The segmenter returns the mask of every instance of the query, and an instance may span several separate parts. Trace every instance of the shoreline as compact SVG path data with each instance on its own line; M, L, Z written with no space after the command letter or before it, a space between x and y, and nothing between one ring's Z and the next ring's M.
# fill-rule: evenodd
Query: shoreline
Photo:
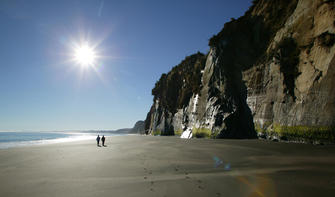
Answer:
M72 137L62 138L53 139L41 140L23 141L5 142L1 142L0 145L0 150L5 149L20 148L24 148L38 146L50 145L54 144L65 143L69 143L79 141L86 141L93 139L94 141L94 136L87 136L89 137L81 138L70 138Z
M67 143L75 142L80 141L87 141L91 140L95 141L96 135L94 135L90 133L70 133L74 135L66 137L51 139L31 140L14 141L4 142L0 142L0 150L3 149L9 149L13 148L26 147L39 146L52 144ZM133 135L131 134L114 134L105 136L106 137L118 136L127 135Z

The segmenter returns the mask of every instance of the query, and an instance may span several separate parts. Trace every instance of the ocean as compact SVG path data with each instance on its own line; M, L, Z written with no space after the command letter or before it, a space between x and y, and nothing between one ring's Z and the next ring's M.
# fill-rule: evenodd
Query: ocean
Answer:
M26 146L46 144L77 141L84 140L95 140L97 134L93 133L72 132L0 132L0 149L5 149L13 147Z

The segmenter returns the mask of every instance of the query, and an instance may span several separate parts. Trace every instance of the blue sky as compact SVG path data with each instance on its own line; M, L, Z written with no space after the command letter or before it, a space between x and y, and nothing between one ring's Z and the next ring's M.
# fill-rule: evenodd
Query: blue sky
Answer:
M0 11L0 131L43 130L63 130L114 129L132 127L136 121L145 119L152 103L151 89L162 74L168 72L171 68L179 63L187 56L199 51L205 53L209 50L208 43L209 38L220 31L225 23L244 14L251 4L251 0L210 0L206 1L188 0L92 0L80 1L60 0L54 1L0 0ZM95 66L83 70L76 62L71 61L74 54L73 43L79 44L84 40L95 46L95 52L100 57L95 60Z

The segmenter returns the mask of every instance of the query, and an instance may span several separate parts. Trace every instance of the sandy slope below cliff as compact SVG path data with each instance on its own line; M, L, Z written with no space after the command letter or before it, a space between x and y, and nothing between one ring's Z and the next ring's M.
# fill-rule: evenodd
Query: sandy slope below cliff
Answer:
M174 137L119 136L107 138L107 147L97 147L94 141L86 141L0 150L0 196L134 196L292 196L332 196L335 191L335 146L317 146L301 144L291 144L254 140L210 140L200 139L184 140Z

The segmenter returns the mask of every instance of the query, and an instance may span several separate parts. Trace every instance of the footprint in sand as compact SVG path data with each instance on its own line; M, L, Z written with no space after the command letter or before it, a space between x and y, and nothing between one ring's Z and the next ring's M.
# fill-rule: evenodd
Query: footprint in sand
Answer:
M204 188L202 186L198 186L199 189L203 190Z
M216 193L216 196L219 197L221 196L221 193L217 192L219 193Z
M185 171L184 173L185 175L185 179L190 179L189 175L188 177L188 172Z
M201 180L197 180L197 182L199 185L198 184L198 189L204 190L204 187L202 185L203 181Z
M153 186L154 188L154 181L151 181L150 184L150 191L152 191L153 193L154 189Z
M149 180L151 179L150 176L147 176L152 174L152 171L147 169L147 168L144 167L143 170L144 168L145 174L148 175L143 177L145 181L146 180L150 181L150 183L149 191L150 190L152 192L154 192L155 191L153 187L154 187L154 181L152 181Z

